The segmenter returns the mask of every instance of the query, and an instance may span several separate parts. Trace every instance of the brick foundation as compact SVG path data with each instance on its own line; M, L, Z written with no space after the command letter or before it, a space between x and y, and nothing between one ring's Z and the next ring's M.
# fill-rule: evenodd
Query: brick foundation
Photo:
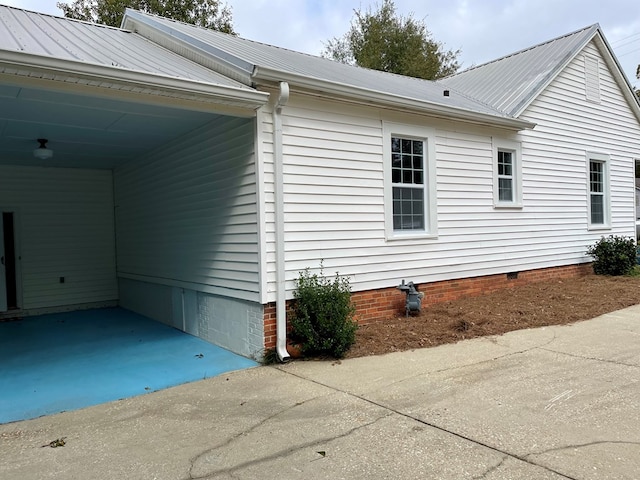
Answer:
M593 274L591 263L524 271L510 274L502 274L426 283L416 284L418 291L426 293L422 302L423 306L454 300L466 296L475 296L511 287L524 285L540 281L578 277ZM362 325L384 320L403 313L405 308L405 294L394 287L352 293L352 300L356 308L356 320ZM274 348L276 343L276 303L271 303L264 306L265 348Z
M264 343L265 349L270 349L275 348L276 344L276 301L268 304L264 305Z

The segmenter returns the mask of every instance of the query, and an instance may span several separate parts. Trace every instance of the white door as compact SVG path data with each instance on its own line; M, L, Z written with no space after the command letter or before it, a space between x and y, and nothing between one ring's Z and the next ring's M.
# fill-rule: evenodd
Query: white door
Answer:
M4 312L8 310L7 305L6 273L5 260L4 235L3 217L0 211L0 254L1 258L0 265L0 312Z

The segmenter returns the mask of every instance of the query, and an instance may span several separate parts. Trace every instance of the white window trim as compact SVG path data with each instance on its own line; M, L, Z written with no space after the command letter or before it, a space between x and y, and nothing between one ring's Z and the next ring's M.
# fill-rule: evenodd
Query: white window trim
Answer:
M587 212L588 230L611 230L611 202L610 179L610 155L593 152L586 152L586 174ZM590 176L590 161L597 161L603 163L603 173L604 177L603 181L604 213L604 224L591 224L591 199Z
M383 160L385 228L386 240L397 240L421 238L437 238L437 208L436 204L437 198L435 129L429 127L383 122ZM401 137L422 140L425 145L424 173L426 178L424 184L425 216L424 220L425 230L399 231L393 229L392 173L391 150L391 137Z
M493 194L494 208L500 209L505 208L523 208L522 183L522 165L521 142L511 141L503 139L492 138L492 145L493 183ZM513 201L501 201L499 198L498 161L498 151L506 151L512 153L512 159L513 163L512 167L513 179Z

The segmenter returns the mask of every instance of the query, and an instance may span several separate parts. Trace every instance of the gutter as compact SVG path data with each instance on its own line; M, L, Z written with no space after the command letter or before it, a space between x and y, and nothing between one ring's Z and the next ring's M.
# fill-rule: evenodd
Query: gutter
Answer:
M276 353L279 360L284 363L290 359L286 346L286 297L285 264L284 221L283 157L282 136L282 109L289 100L289 86L287 82L279 82L279 95L274 104L272 113L273 119L273 146L274 168L275 216L275 233L276 243L275 247L276 261Z
M389 106L395 109L405 111L410 110L418 113L434 115L446 119L454 119L482 125L497 126L516 130L533 129L536 124L528 121L505 116L486 114L426 101L409 98L399 95L357 87L342 83L325 81L296 74L288 73L265 67L256 66L254 71L253 78L270 82L285 80L297 86L350 98L363 103Z
M45 56L8 51L1 51L0 56L0 71L11 75L11 70L15 70L15 75L23 75L26 68L43 74L43 79L66 81L61 76L65 74L87 80L88 85L119 90L125 90L116 86L127 87L126 91L156 94L180 98L190 99L194 96L213 102L246 107L246 108L257 109L268 101L268 94L247 88L228 86L178 78L164 75L153 74L97 64L60 59Z

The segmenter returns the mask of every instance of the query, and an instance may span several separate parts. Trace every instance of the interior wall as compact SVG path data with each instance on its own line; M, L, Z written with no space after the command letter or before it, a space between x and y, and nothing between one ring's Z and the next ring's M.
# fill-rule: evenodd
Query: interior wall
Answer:
M117 168L114 174L120 305L245 356L260 356L264 345L263 334L262 307L259 301L259 270L256 178L253 119L220 117L203 127L137 160Z
M0 166L0 209L14 212L19 293L18 305L24 310L54 310L62 308L116 304L118 295L115 252L112 173L108 170L99 170L6 166Z
M250 301L259 301L259 277L256 178L254 158L254 128L252 119L220 117L205 126L160 149L117 168L114 173L118 266L118 277L187 288Z

